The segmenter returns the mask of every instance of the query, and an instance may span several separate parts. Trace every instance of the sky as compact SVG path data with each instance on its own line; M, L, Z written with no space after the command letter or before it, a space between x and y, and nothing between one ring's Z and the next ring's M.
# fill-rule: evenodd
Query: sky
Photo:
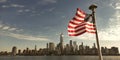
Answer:
M29 49L34 49L34 46L37 45L37 48L44 48L46 47L46 43L51 42L55 42L53 43L58 44L59 42L59 37L60 33L63 33L64 35L64 44L69 43L70 40L76 41L79 46L83 41L84 45L92 46L94 42L95 43L96 43L95 36L94 34L90 34L86 33L80 36L74 37L72 37L68 36L67 31L67 26L69 21L74 17L76 10L76 8L80 8L81 9L85 12L87 13L91 13L91 12L88 8L91 4L95 4L99 7L96 10L96 16L97 26L100 44L100 46L105 46L109 48L113 46L118 47L119 47L120 50L120 31L120 23L119 25L120 17L120 0L0 0L0 51L11 51L11 50L13 46L17 46L18 49L24 49L27 47L31 48Z

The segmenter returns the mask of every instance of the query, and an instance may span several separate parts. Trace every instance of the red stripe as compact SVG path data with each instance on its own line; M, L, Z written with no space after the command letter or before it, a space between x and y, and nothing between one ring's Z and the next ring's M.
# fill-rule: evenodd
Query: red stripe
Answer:
M78 28L82 26L85 26L85 24L83 23L79 24L78 26L74 27L70 25L68 25L68 29L69 28L75 29Z
M95 28L91 28L85 27L89 30L97 30Z
M82 16L76 12L76 16L80 17L81 18L86 18Z
M84 20L80 20L74 17L73 16L73 20L80 22L84 22Z
M82 12L80 13L84 14L86 13L79 8L77 8L77 11Z
M74 28L82 27L80 26L85 26L85 23L82 23L78 25Z
M77 8L77 11L75 17L72 18L72 20L69 22L69 25L68 25L68 34L69 34L69 36L77 36L83 34L83 33L88 32L88 33L93 33L94 34L96 31L95 32L96 28L94 28L96 26L93 23L87 23L86 21L84 21L84 18L86 17L85 12L78 8ZM72 24L71 26L70 24ZM73 26L72 26L73 25ZM74 26L75 25L75 26ZM87 30L86 30L87 29Z
M76 23L73 21L68 22L74 25L78 25L78 23Z
M86 29L86 32L95 34L96 32L91 31L87 31Z
M85 29L85 27L82 27L82 28L75 30L68 30L68 32L76 32L76 33L80 31Z
M75 27L68 25L68 28L73 28L74 30Z
M69 36L77 36L81 35L87 31L82 31L84 32L81 32L77 34L69 34Z
M89 24L90 23L86 23L86 25L91 26L95 26L93 23Z

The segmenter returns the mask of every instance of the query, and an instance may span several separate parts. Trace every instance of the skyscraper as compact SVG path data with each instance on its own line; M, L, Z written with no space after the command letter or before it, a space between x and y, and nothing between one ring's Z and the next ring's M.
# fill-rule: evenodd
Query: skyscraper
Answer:
M15 46L13 46L11 54L14 56L17 54L17 47Z
M47 52L48 50L49 46L47 42L46 46Z
M93 44L93 48L96 48L96 46L94 42Z
M95 43L93 43L92 52L94 54L98 54L98 52L96 51L98 51L96 47Z
M18 53L18 55L21 55L21 50L19 48Z
M70 45L72 48L72 40L70 40Z
M60 50L62 54L64 49L63 44L63 33L61 33L60 36Z
M55 50L55 44L52 42L50 42L49 45L49 50L50 52Z
M70 42L70 51L72 55L73 49L73 43L71 39Z
M80 46L79 44L79 53L80 55L84 54L84 50L83 41Z
M35 44L35 51L37 51L37 46Z
M77 51L78 49L77 42L75 41L74 40L73 45L74 51Z

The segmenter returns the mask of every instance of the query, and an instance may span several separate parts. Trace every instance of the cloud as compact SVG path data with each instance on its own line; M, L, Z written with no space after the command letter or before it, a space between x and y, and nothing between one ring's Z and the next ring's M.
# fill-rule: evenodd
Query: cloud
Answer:
M23 5L15 4L11 4L11 7L18 7L23 8L24 6Z
M50 11L48 12L52 12L55 8L51 8L47 10Z
M29 12L31 10L29 9L25 9L25 12Z
M18 10L19 13L24 12L23 10Z
M101 39L106 40L104 39L111 40L120 40L119 33L120 35L119 29L120 31L120 23L119 25L120 17L120 11L116 11L114 15L113 13L113 17L109 18L110 22L109 20L109 28L105 29L106 30L102 29L104 30L100 32ZM103 37L102 35L103 33Z
M12 8L10 7L17 8L24 8L26 6L23 5L15 4L12 4L8 5L2 5L2 8Z
M109 26L109 27L104 29L98 30L99 41L100 40L104 40L105 41L106 40L111 41L115 41L120 40L120 36L119 38L120 34L120 31L119 33L120 29L120 23L119 25L120 19L120 13L119 15L120 11L116 11L116 13L112 15L114 16L108 19L110 20L108 24ZM95 34L92 34L86 33L82 35L74 38L75 39L88 40L95 40Z
M119 29L120 31L120 23L119 25L120 19L120 10L119 12L120 6L120 0L114 0L116 1L112 1L110 4L111 7L115 9L115 11L113 12L116 12L112 15L113 16L107 19L109 19L108 26L110 26L106 29L101 29L103 30L99 31L100 39L105 40L112 40L117 41L115 40L120 40L119 33L120 35Z
M0 35L5 36L6 36L18 39L25 40L38 41L48 41L50 39L48 39L43 36L36 36L23 34L18 34L17 32L21 33L20 32L24 30L22 29L17 28L7 25L6 25L1 22L0 23ZM15 31L16 31L16 32L15 33ZM14 33L13 34L13 32L14 32Z
M46 3L56 3L58 1L56 0L42 0Z
M116 9L120 9L120 3L116 3Z
M43 0L39 2L39 4L46 5L52 3L57 3L57 0Z
M0 28L2 28L4 26L0 24Z
M7 0L0 0L0 4L1 3L7 2Z
M9 36L20 39L29 40L34 40L41 41L45 41L49 40L49 39L41 37L37 37L28 35L17 34L11 33Z
M30 12L32 10L28 9L19 9L21 10L16 11L20 13L25 12Z
M11 27L8 26L5 26L1 29L6 30L7 30Z
M14 31L18 32L22 31L22 29L18 29L18 28L7 25L0 23L0 30L5 31L11 31L11 32L13 31L16 32Z
M7 36L18 39L24 40L37 41L49 41L49 39L42 36L42 38L40 35L40 37L29 35L20 34L8 32L1 32L0 35Z
M99 40L109 40L109 41L116 41L116 40L120 40L120 37L119 37L120 36L120 32L119 31L120 31L120 23L119 23L120 22L120 10L119 9L120 8L120 2L117 1L117 2L112 2L110 3L110 7L114 8L115 10L114 10L114 14L111 15L112 17L108 18L108 24L107 25L109 26L107 28L103 28L103 29L98 30ZM82 35L75 38L75 39L82 39L82 40L95 40L95 35L92 35L92 34L87 34L86 32L85 34ZM114 5L111 5L111 3ZM113 3L114 3L114 4Z
M120 9L120 0L111 0L112 2L108 5L115 9Z
M17 28L10 28L9 31L13 31L17 30Z

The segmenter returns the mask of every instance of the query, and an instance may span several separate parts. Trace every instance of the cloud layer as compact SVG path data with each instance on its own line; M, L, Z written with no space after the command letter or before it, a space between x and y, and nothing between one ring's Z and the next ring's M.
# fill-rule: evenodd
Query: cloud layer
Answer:
M109 25L108 23L109 27L110 28L104 29L101 31L100 30L99 36L100 34L100 39L105 40L112 40L117 41L115 40L120 40L119 33L120 35L119 29L120 31L120 23L119 25L120 19L120 10L119 12L120 6L120 1L119 0L116 2L109 3L111 4L109 5L115 9L115 13L112 15L113 16L109 18Z
M120 0L110 0L112 1L109 5L115 9L120 9Z
M3 24L0 24L0 30L5 31L22 31L22 29L20 29L13 27Z
M50 40L44 37L40 37L42 36L38 37L30 35L26 35L20 34L12 33L8 32L10 33L2 34L3 35L11 37L18 39L24 40L37 41L47 41Z
M38 3L44 5L45 5L53 3L57 3L57 0L43 0Z
M7 0L0 0L0 4L1 3L7 2Z
M113 16L107 19L109 20L107 26L108 24L108 28L106 28L98 30L99 40L108 40L113 41L120 40L120 36L119 38L120 34L120 31L119 33L120 29L120 22L119 24L120 20L120 0L113 1L111 0L112 2L108 4L109 6L110 7L114 9L114 14L110 16ZM81 36L76 37L75 39L78 38L76 39L86 40L95 40L95 35L93 34L88 34L86 33ZM92 38L93 39L91 39L91 38Z
M2 5L3 8L12 8L10 7L17 8L22 8L26 6L23 5L15 4L12 4L8 5Z
M23 29L16 28L11 26L0 23L0 35L5 36L6 36L18 39L23 40L37 41L46 41L50 40L42 36L36 37L38 36L24 34L20 34L21 31L23 31ZM17 33L18 32L20 33Z

